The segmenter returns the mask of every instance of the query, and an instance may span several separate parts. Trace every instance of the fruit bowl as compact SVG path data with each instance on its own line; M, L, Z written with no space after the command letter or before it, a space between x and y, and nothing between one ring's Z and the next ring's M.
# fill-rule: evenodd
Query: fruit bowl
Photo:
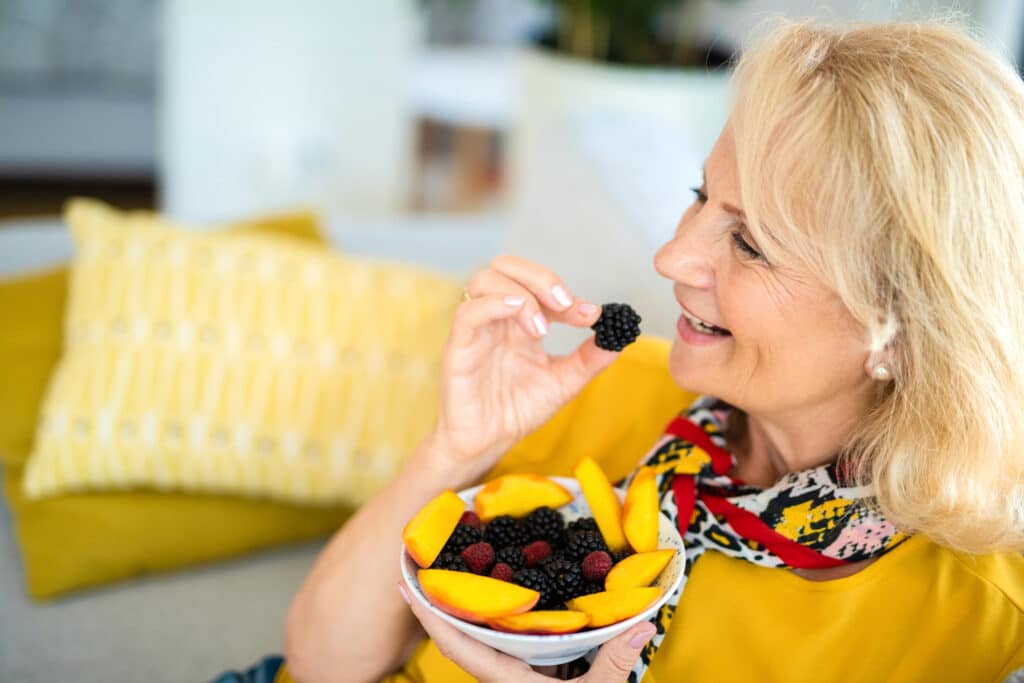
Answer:
M677 552L652 585L662 589L662 594L655 603L642 612L622 621L607 626L565 634L551 635L527 635L499 631L458 618L434 606L425 595L417 579L418 566L403 546L400 559L403 578L411 589L412 597L428 608L435 614L461 631L488 646L534 665L553 665L571 661L623 633L639 622L651 619L679 587L684 576L685 554L683 542L677 530L664 515L659 515L658 549L672 548ZM577 479L553 476L548 478L569 490L574 496L571 502L558 508L567 522L592 514ZM471 510L476 494L484 487L480 485L462 491L457 494ZM621 502L625 497L625 491L614 489Z

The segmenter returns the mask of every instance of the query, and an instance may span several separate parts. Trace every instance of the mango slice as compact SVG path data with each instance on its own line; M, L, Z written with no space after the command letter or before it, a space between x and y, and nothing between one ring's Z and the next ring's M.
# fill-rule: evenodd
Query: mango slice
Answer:
M605 587L607 591L649 586L658 576L676 554L675 549L663 549L631 555L614 565L605 578Z
M474 509L483 522L487 522L500 515L525 516L537 507L546 506L557 508L572 501L574 495L562 486L545 476L532 474L509 474L495 479L487 483L477 494L474 501Z
M589 616L590 620L588 625L595 628L612 624L642 613L659 599L662 593L659 587L643 587L601 592L575 598L565 603L570 610L583 612Z
M488 621L487 625L496 630L515 633L540 635L573 633L587 626L589 618L585 613L569 610L539 610Z
M574 476L578 481L603 537L612 552L624 550L629 545L622 528L622 507L606 475L597 463L589 457L585 457L574 467Z
M444 491L429 502L407 523L402 532L402 538L408 553L420 567L428 567L434 562L450 536L465 509L465 502L450 489Z
M622 521L623 531L629 543L638 554L656 550L658 545L659 516L660 510L655 470L648 466L644 466L636 474L630 484L623 504Z
M452 615L471 622L480 623L529 611L539 601L540 593L499 579L463 572L435 569L419 569L417 575L421 589L434 605Z

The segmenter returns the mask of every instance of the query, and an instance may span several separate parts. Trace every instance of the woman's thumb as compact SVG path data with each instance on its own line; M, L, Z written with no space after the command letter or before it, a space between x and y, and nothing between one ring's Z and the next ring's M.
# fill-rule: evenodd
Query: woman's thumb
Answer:
M557 358L553 368L562 386L566 388L570 396L574 396L598 374L614 362L621 354L617 352L605 350L596 346L595 337L591 336L587 339L571 354Z
M583 679L588 683L621 683L626 680L637 660L643 648L656 632L656 627L650 622L643 622L602 646L593 664Z

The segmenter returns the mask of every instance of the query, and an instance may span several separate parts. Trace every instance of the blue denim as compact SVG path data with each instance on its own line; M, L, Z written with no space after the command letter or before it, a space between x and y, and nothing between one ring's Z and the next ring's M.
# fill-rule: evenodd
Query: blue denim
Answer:
M265 657L261 661L244 672L226 671L214 679L211 683L273 683L274 680L284 661L283 657L274 655Z

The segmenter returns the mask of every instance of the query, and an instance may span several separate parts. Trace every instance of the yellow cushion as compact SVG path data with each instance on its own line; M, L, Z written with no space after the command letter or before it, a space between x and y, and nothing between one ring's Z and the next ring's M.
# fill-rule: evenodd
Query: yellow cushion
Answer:
M122 493L69 495L31 502L22 495L22 466L30 453L42 395L60 355L68 268L63 266L0 281L0 320L5 320L5 333L0 336L0 386L0 456L5 466L5 490L22 556L27 587L31 596L41 599L151 571L164 570L218 559L281 543L320 536L337 528L351 512L344 508L311 508L222 497L151 493ZM315 215L302 212L240 223L224 230L285 233L317 243L322 240Z
M26 466L24 484L30 499L74 491L156 487L163 490L242 494L289 502L358 505L380 489L430 428L435 418L440 356L463 285L459 280L421 269L347 257L278 235L200 233L181 229L150 214L121 213L92 200L72 201L66 217L76 243L66 320L65 351L43 404L33 452Z

